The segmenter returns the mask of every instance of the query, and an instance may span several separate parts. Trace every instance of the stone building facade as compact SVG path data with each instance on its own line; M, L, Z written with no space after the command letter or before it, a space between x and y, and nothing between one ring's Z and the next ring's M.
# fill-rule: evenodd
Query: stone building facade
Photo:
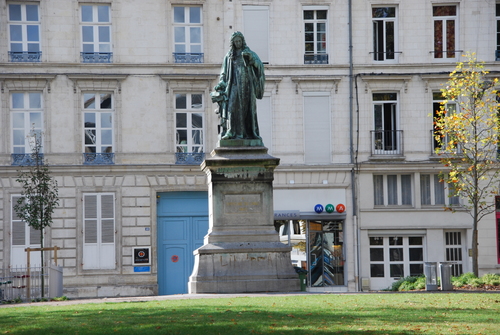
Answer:
M275 220L297 227L307 260L296 264L309 269L309 291L354 291L385 288L399 277L422 273L424 261L454 261L456 273L471 271L470 249L472 221L466 212L443 212L443 204L461 200L445 197L446 187L434 179L442 168L433 153L432 115L440 89L463 52L475 52L491 71L498 71L497 23L500 17L499 4L477 0L439 1L237 0L142 0L76 0L12 1L0 0L0 219L0 269L24 264L26 246L36 247L29 230L13 215L12 203L22 190L15 179L30 150L28 135L33 128L43 134L43 153L59 186L60 204L51 227L44 232L46 246L59 246L58 262L64 269L65 294L70 297L171 294L186 292L193 250L202 244L208 223L206 176L200 171L199 162L216 146L218 117L208 94L217 83L220 67L233 31L242 31L250 48L258 53L266 67L265 97L258 102L260 131L269 153L281 159L274 178ZM480 223L480 272L499 272L497 219L493 213ZM150 253L147 262L138 257L140 250Z

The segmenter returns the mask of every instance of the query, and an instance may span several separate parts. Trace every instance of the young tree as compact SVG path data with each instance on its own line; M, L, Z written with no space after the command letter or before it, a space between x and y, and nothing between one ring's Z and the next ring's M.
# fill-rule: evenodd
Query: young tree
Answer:
M434 120L435 138L438 144L435 152L441 156L441 162L446 167L447 171L441 174L442 179L450 185L451 196L458 196L466 200L462 205L472 217L473 223L472 250L473 273L478 276L478 224L481 219L495 210L494 203L494 195L498 193L499 173L498 154L499 134L499 125L497 93L495 87L499 79L488 80L486 77L488 73L482 62L477 61L474 54L466 54L467 61L458 63L455 70L451 73L446 88L441 90L444 100ZM450 100L456 102L456 108L448 108Z
M58 188L56 180L51 177L49 169L45 163L42 153L42 138L40 133L32 131L30 137L32 148L30 163L26 170L20 170L16 181L20 183L23 189L21 196L14 207L14 210L20 218L26 222L32 228L40 231L40 244L42 249L44 248L43 235L43 229L50 226L52 222L52 215L59 201L58 196ZM42 289L41 296L44 297L44 251L41 249L41 285Z

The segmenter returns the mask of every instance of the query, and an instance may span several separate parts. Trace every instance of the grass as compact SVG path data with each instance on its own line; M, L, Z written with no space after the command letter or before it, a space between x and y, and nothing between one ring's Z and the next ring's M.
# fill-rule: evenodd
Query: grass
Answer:
M332 334L497 334L500 327L500 294L482 293L415 293L387 294L338 294L200 299L88 304L57 306L49 304L40 306L20 305L0 309L0 334L142 334L239 334Z

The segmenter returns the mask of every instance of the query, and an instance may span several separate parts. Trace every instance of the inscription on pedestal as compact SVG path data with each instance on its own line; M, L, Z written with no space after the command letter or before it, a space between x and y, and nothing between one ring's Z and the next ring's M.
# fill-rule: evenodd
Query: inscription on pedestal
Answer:
M224 175L227 178L255 178L260 174L265 173L265 168L261 167L225 167L223 168L219 168L215 169L216 173Z
M228 214L237 214L258 213L262 213L262 200L260 194L241 194L237 195L232 194L224 196L224 212Z

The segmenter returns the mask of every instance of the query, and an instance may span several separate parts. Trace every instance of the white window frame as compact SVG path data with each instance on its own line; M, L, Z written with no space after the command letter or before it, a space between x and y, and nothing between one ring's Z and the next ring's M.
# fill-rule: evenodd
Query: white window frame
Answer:
M466 249L465 232L459 231L444 231L445 258L445 261L452 262L451 267L451 276L459 276L464 273L464 268L465 266L464 259L466 256Z
M433 108L433 114L432 112L433 117L432 121L434 125L434 120L437 116L437 110L435 107L441 108L441 102L445 100L442 96L436 97L442 93L440 92L433 92L433 102L432 100ZM456 113L457 109L457 105L456 101L448 100L445 106L448 115ZM436 131L435 127L433 125L432 136L432 147L433 151L432 154L435 154L435 149L440 145L436 142L435 138L435 135ZM446 134L443 142L446 143L449 141L448 136L450 135ZM456 149L460 150L460 148Z
M378 238L383 240L383 245L369 245L369 250L374 249L383 249L383 261L373 261L369 258L370 264L382 264L384 267L384 277L372 277L371 266L370 267L370 274L371 280L381 280L390 278L397 279L408 276L410 276L410 265L417 264L422 266L422 270L424 270L425 250L425 236L419 234L417 235L395 234L391 236L369 236L369 238ZM391 260L390 249L394 248L399 248L403 249L403 260ZM399 265L403 264L403 277L396 276L391 276L391 265ZM416 249L421 247L422 251L422 260L410 260L410 249ZM410 245L409 238L413 237L422 238L422 245ZM395 238L402 239L402 245L390 244L390 240Z
M303 23L304 31L304 55L329 55L329 42L328 40L329 36L328 32L329 32L328 18L329 14L329 8L326 6L304 6L302 12ZM310 24L313 23L313 51L307 50L306 44L309 43L306 38L306 24ZM323 42L318 41L318 24L322 24L320 23L325 23L324 40ZM314 11L314 19L305 19L303 14L307 11ZM318 19L317 17L318 11L326 11L326 19ZM325 43L324 51L318 51L318 43ZM327 63L331 62L329 59Z
M414 176L411 174L373 174L374 198L374 207L384 207L401 206L412 207L414 203ZM404 184L403 182L403 178L409 178L409 184ZM377 200L377 196L380 196L381 191L382 201ZM410 190L404 189L409 185ZM382 190L379 188L382 181ZM410 196L409 203L408 202L407 196ZM395 181L397 184L391 184ZM389 184L393 187L391 191L391 189ZM394 194L394 185L396 194Z
M193 53L198 54L198 53L203 54L203 6L173 6L172 10L173 34L173 44L174 53L185 53L189 54ZM190 16L191 8L198 8L200 12L200 22L190 22ZM200 42L192 42L192 37L191 29L194 28L199 29L200 38ZM182 22L177 20L175 14L175 8L184 8L184 18ZM185 41L177 41L176 31L181 31L179 30L184 30ZM185 51L180 51L176 48L179 46L184 46ZM194 51L191 49L196 49L198 47L200 51Z
M40 231L32 228L24 221L17 217L14 207L21 195L11 195L11 240L10 238L11 246L10 266L13 268L20 267L27 267L27 254L25 250L27 248L41 248L40 239ZM30 254L30 266L41 266L41 257L40 252L34 252ZM18 239L24 239L24 243L19 243ZM23 229L22 233L19 229Z
M438 181L441 179L438 174L426 173L420 173L420 182L421 204L423 206L460 206L460 198L456 196L450 197L452 190L448 183ZM426 188L430 192L429 197L429 203L424 203L424 194ZM444 202L440 202L437 196L438 193L442 193ZM440 187L441 191L436 188ZM423 176L428 176L428 180L426 177ZM429 182L427 186L427 181Z
M84 152L89 153L114 153L114 120L115 116L114 109L114 94L111 92L82 92L82 102L83 124L83 138ZM86 119L86 114L94 114L95 126L91 128L85 126L87 118ZM111 114L110 127L106 127L102 125L102 120L103 114ZM94 94L94 104L95 108L90 108L85 106L86 97L90 98ZM103 132L110 131L111 133L111 143L103 143ZM111 100L111 108L101 108L101 104L108 95ZM91 141L93 136L96 143L86 143L88 137ZM95 130L95 134L90 133L91 130ZM91 147L95 147L95 151L92 151ZM101 103L97 103L98 100Z
M375 132L372 139L372 152L376 154L395 154L402 153L402 143L399 132L400 125L399 110L399 93L395 92L373 92L372 96L373 104L373 128ZM385 105L392 105L391 110L390 121L391 125L389 130L385 128ZM375 94L396 94L396 99L379 100L375 100ZM381 125L378 124L377 115L377 111L376 113L377 106L381 106L382 110L381 109L382 114ZM394 132L390 134L391 144L388 145L392 149L387 149L387 138L385 134L388 131ZM377 135L377 131L381 131L382 136Z
M203 92L192 93L176 92L174 101L175 133L175 138L176 152L183 153L204 153L205 135L205 129L204 96ZM202 124L201 128L193 127L192 118L194 114L200 114L202 119ZM178 127L177 123L177 119L180 114L186 114L186 127ZM177 96L186 96L186 108L180 108L177 104ZM194 107L193 99L193 95L197 95L201 96L202 102L199 107ZM201 132L201 144L196 144L193 135L197 131ZM182 140L179 131L186 131L186 143L181 143Z
M10 92L11 129L12 129L11 135L12 153L17 154L31 154L34 147L34 139L32 135L33 131L38 136L42 138L42 143L41 154L43 151L43 138L42 134L43 126L43 116L44 105L42 92L15 92ZM14 106L14 95L18 95L23 94L23 107L19 108ZM39 95L40 107L31 107L30 97L35 94ZM17 119L17 116L23 114L23 127L19 126ZM24 144L19 143L19 135L15 135L16 133L23 131L22 137L24 137ZM33 122L35 117L39 119L38 123Z
M452 4L434 4L432 8L433 12L435 7L442 7L451 6L455 7L456 11L456 15L444 16L434 16L434 13L432 17L433 19L433 56L434 60L454 61L460 56L459 43L459 37L460 33L459 28L459 23L458 19L459 15L459 9L458 5ZM454 48L448 52L447 46L448 42L447 22L454 22ZM435 26L438 21L442 21L442 28L441 32L442 40L442 47L440 52L436 47L436 28ZM450 53L453 57L448 57Z
M8 3L8 27L9 51L14 52L41 52L41 32L40 7L39 3L33 2L26 3ZM21 20L19 21L11 20L10 13L10 6L17 6L21 6ZM21 26L22 34L21 41L11 41L11 31L13 26ZM26 6L37 6L37 16L38 16L36 21L28 21L27 16L27 11ZM29 41L28 34L28 26L37 26L38 32L38 41ZM22 43L22 50L12 51L12 43ZM29 44L38 45L38 50L29 50Z
M373 59L376 63L380 62L397 63L399 53L397 52L398 44L398 6L373 6L372 9L373 43ZM387 27L389 23L393 23L393 51L393 58L388 58L389 52L387 51L388 39ZM374 10L383 8L394 8L394 17L374 17ZM382 50L378 49L379 42L378 37L382 34ZM383 31L379 34L380 29Z
M106 4L95 4L97 5L82 4L80 7L80 23L81 27L80 31L81 37L81 48L82 52L105 53L112 53L112 35L111 12L111 6ZM98 14L98 7L108 7L109 19L108 21L99 21ZM92 21L83 21L83 7L92 7ZM101 41L100 38L101 27L108 27L109 31L108 37L109 41ZM92 27L92 41L84 41L84 32L85 27ZM92 51L86 50L86 46L92 46Z
M82 270L95 270L116 269L116 198L114 193L84 193L82 197L83 201L83 243ZM103 207L107 204L103 200L104 196L108 202L111 198L112 207L112 215L103 215ZM112 232L107 231L108 235L103 232L103 224L112 222ZM91 197L95 197L96 201L95 214L91 207ZM113 242L109 241L110 236L112 236ZM95 232L92 230L95 223Z

